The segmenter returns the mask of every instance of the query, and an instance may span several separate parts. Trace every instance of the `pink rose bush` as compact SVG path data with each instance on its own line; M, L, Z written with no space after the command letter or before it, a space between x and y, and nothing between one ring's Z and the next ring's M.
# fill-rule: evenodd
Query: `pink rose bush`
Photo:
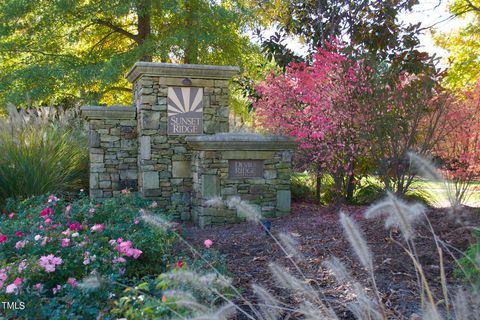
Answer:
M123 193L122 198L98 203L91 203L85 198L68 204L58 196L39 197L20 203L16 207L8 208L9 214L0 215L0 250L6 259L0 260L0 301L11 301L12 295L22 301L38 301L38 308L29 308L41 310L51 301L52 305L51 313L65 303L58 303L54 300L71 295L67 300L73 303L60 308L68 308L67 314L73 312L73 318L97 318L89 314L84 314L87 309L85 303L95 305L94 310L105 308L108 297L121 296L123 288L114 283L151 275L159 274L164 271L170 263L166 259L172 251L175 236L170 232L153 228L142 221L139 209L146 208L151 204L128 193ZM74 301L83 295L90 286L98 289L90 294L76 306ZM100 287L90 284L92 276L103 279ZM23 318L49 318L50 311L42 315L32 314Z

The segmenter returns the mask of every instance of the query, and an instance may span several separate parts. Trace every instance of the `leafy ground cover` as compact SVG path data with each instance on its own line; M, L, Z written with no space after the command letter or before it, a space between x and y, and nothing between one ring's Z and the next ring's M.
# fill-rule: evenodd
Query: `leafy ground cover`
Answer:
M352 313L346 308L347 304L355 299L355 292L349 284L337 284L332 273L321 265L330 257L336 256L347 266L356 280L368 287L368 275L356 258L339 223L338 209L306 203L294 203L291 216L273 219L271 233L276 234L284 232L296 240L302 259L297 262L305 277L300 276L280 247L257 225L245 224L213 227L202 230L192 225L186 227L187 238L191 243L200 245L201 240L207 238L212 239L214 248L225 255L228 271L233 274L234 284L243 289L243 297L254 303L259 300L251 288L254 283L270 289L274 295L288 304L301 304L302 297L293 295L277 284L268 267L269 263L274 262L284 266L287 271L303 279L323 293L342 319L354 319ZM402 236L399 230L385 231L383 219L366 220L363 218L364 206L349 206L342 209L359 223L365 234L374 257L376 278L383 303L387 307L388 317L392 319L409 319L421 314L419 286L416 280L415 271L407 255L394 241L401 241ZM460 217L450 215L449 210L429 208L428 215L436 234L449 246L456 257L461 256L453 247L462 251L475 241L471 228L480 224L480 216L476 209L470 208ZM418 258L423 265L434 295L441 296L440 265L436 247L426 222L418 226L416 241ZM457 268L454 260L445 252L445 271L450 289L462 286L462 280L455 276ZM289 319L296 319L301 315L291 314ZM236 319L243 319L241 314Z

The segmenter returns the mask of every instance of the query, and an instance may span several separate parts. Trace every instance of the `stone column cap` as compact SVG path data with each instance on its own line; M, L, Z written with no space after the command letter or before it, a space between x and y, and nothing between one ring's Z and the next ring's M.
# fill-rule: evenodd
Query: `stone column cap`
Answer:
M267 135L248 133L219 133L211 135L191 136L187 136L186 139L187 144L194 150L263 150L267 151L274 150L292 150L296 148L297 142L292 137L276 135Z
M132 83L136 81L140 76L145 75L164 77L183 78L206 79L229 80L234 75L239 73L240 69L234 66L201 65L193 64L177 64L167 63L145 62L136 62L130 71L126 75L127 80Z
M136 115L136 109L131 106L82 106L80 110L81 110L81 116L88 120L89 119L135 119Z

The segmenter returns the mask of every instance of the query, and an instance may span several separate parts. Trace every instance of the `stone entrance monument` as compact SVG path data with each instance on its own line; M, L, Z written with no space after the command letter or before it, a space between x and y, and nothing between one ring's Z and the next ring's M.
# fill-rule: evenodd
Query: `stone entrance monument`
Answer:
M235 222L243 220L233 210L208 208L204 203L215 196L225 200L235 195L258 206L264 216L288 215L290 208L290 185L291 153L296 144L287 137L229 133L229 102L228 85L230 78L240 71L234 66L182 65L162 63L137 62L127 75L127 79L133 84L133 107L115 106L110 107L82 106L82 114L89 122L90 172L90 196L96 198L108 198L118 195L122 189L128 188L138 192L145 198L154 199L164 208L173 210L183 219L192 219L202 226L216 223Z

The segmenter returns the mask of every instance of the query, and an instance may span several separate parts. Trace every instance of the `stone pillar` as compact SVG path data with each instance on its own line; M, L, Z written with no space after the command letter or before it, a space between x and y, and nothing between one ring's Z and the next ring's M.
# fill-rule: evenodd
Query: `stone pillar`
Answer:
M81 108L82 116L87 120L89 127L90 178L90 196L96 199L107 198L118 195L122 189L137 190L137 155L138 151L137 142L137 128L136 113L134 107L115 106L111 107L93 106L85 106Z
M248 134L228 133L190 137L186 139L189 146L193 151L193 197L192 220L202 227L213 224L231 223L245 221L246 217L243 211L225 207L210 207L207 201L220 197L224 202L233 197L239 197L247 202L257 210L259 215L265 218L289 214L291 201L290 178L292 166L292 150L296 147L296 143L290 138L281 136L268 136L256 134Z
M188 219L190 210L192 183L191 163L192 155L188 149L185 140L187 135L212 134L228 131L229 102L228 83L231 77L240 70L235 67L196 65L181 65L161 63L137 62L127 75L127 79L133 84L133 105L136 109L137 114L139 147L138 168L139 177L138 182L139 191L145 198L156 199L158 203L168 209L174 209L176 213L180 213L183 219Z

